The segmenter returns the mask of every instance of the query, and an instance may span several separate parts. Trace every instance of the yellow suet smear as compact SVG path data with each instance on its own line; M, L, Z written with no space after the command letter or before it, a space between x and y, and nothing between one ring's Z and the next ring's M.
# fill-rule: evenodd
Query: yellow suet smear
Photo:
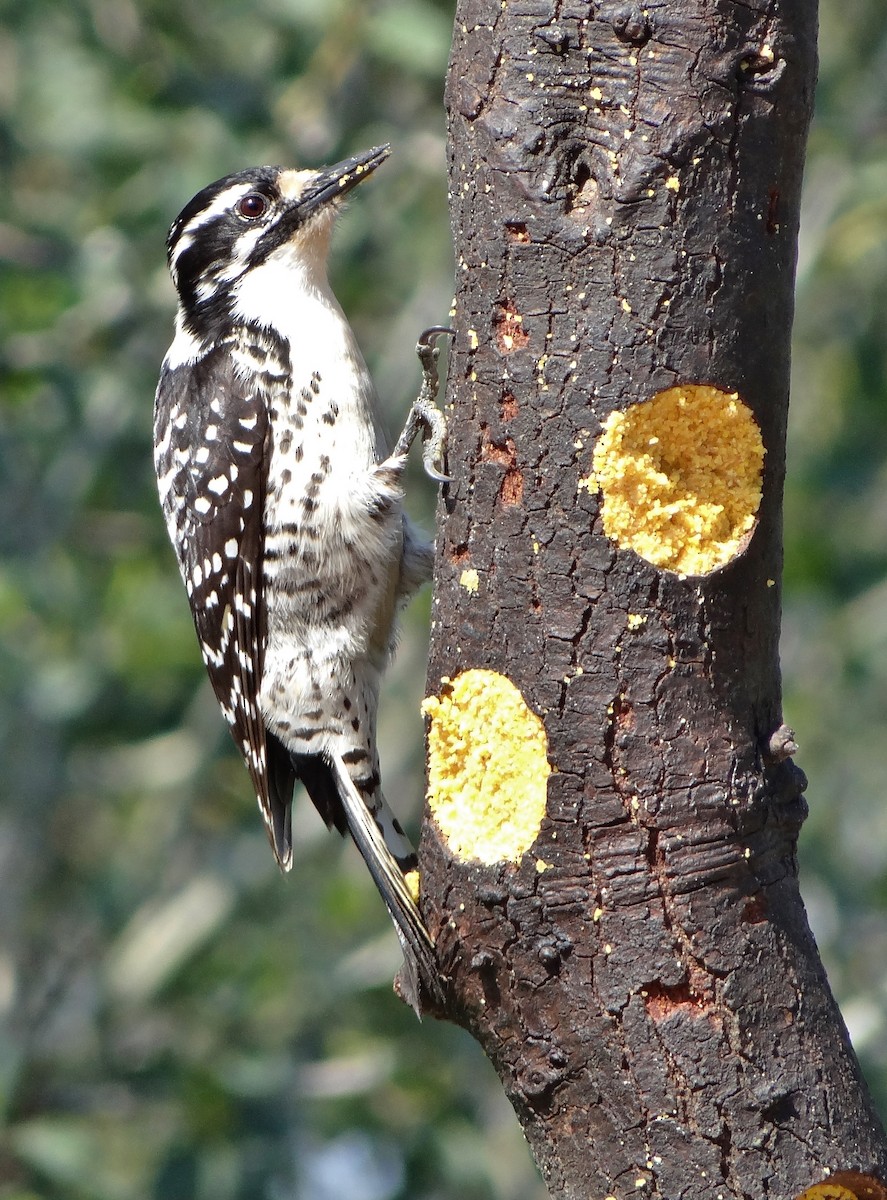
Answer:
M407 871L404 877L406 885L414 901L418 903L420 892L420 874L418 870Z
M551 770L547 757L547 737L541 719L528 708L519 690L507 677L486 669L470 669L453 679L443 678L440 696L425 699L421 711L430 718L429 743L429 807L452 852L459 858L488 864L519 861L537 838L546 808L547 780Z
M670 388L624 411L611 413L594 448L592 478L584 483L599 487L603 495L602 518L606 534L621 547L630 548L649 562L682 575L705 575L738 555L745 536L752 529L760 502L764 447L754 416L738 396L707 385L692 384Z
M468 568L461 572L459 583L462 587L472 594L478 593L479 585L479 575L476 569Z

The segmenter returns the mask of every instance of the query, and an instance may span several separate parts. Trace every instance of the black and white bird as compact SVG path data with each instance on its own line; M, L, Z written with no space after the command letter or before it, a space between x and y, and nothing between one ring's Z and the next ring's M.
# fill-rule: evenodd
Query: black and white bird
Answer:
M155 403L155 463L161 502L191 606L202 653L219 704L248 768L275 855L285 871L292 866L291 803L294 783L301 781L327 825L353 835L402 939L406 969L401 988L418 1012L424 992L439 999L440 985L431 943L409 883L417 858L381 792L376 737L376 711L381 674L391 653L396 610L431 574L432 548L403 515L401 478L410 444L421 429L428 474L443 481L445 419L436 407L435 329L418 346L425 370L424 384L394 451L389 452L381 429L374 388L352 331L327 281L327 257L334 220L344 196L389 156L384 145L317 171L258 166L220 179L197 194L173 223L168 240L168 263L179 297L175 336L164 361Z

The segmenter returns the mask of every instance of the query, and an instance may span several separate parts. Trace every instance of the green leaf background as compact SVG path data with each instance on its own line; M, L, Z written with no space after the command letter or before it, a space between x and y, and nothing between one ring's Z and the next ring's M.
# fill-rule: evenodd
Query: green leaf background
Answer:
M395 154L341 219L332 271L395 427L419 381L412 348L419 329L447 318L452 291L442 95L453 10L438 0L225 0L5 4L0 39L0 1035L0 1200L405 1200L540 1200L544 1193L491 1067L462 1030L416 1018L389 992L400 951L355 850L328 835L306 801L297 802L298 864L286 880L275 871L245 778L205 682L181 585L157 510L150 458L152 396L175 305L162 254L166 227L184 202L208 181L252 162L321 163L387 140ZM820 100L811 140L801 250L786 515L785 704L810 781L811 816L801 837L802 883L820 946L881 1110L887 1113L887 802L887 382L887 89L887 14L878 0L824 0ZM413 605L386 689L380 735L387 790L415 830L421 807L421 699L428 596ZM409 486L415 515L430 527L435 494L417 470Z

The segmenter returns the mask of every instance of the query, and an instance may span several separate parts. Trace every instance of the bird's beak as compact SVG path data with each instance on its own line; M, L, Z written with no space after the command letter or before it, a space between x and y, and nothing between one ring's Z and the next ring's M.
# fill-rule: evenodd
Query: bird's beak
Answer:
M382 145L316 171L285 171L280 176L279 185L284 196L297 202L301 213L305 217L320 209L330 202L344 196L378 167L390 155L390 145Z

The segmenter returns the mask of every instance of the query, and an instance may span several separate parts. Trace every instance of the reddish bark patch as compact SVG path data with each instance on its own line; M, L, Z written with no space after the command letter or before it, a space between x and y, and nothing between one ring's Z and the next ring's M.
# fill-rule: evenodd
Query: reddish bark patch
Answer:
M515 419L518 413L518 404L516 398L513 393L506 391L502 396L500 408L500 416L503 421L509 421Z
M705 999L691 988L688 982L669 987L658 984L649 984L642 993L647 1014L655 1022L660 1022L678 1012L696 1017L705 1015L709 1007Z
M513 302L509 300L497 306L497 311L493 320L496 343L501 354L509 354L526 346L529 340L529 336L522 326L523 319Z
M744 907L742 915L742 920L748 924L759 924L767 921L768 906L766 898L762 892L748 899Z
M614 699L612 706L612 717L615 727L622 732L634 730L636 723L636 719L634 709L630 701L621 694Z
M488 428L483 425L482 433L481 460L497 462L506 468L499 488L499 499L502 504L509 506L519 505L523 498L523 476L517 464L517 457L515 444L512 438L507 437L503 443L490 440Z
M500 489L499 498L504 505L517 506L522 503L523 495L523 476L519 470L515 469L506 472Z

